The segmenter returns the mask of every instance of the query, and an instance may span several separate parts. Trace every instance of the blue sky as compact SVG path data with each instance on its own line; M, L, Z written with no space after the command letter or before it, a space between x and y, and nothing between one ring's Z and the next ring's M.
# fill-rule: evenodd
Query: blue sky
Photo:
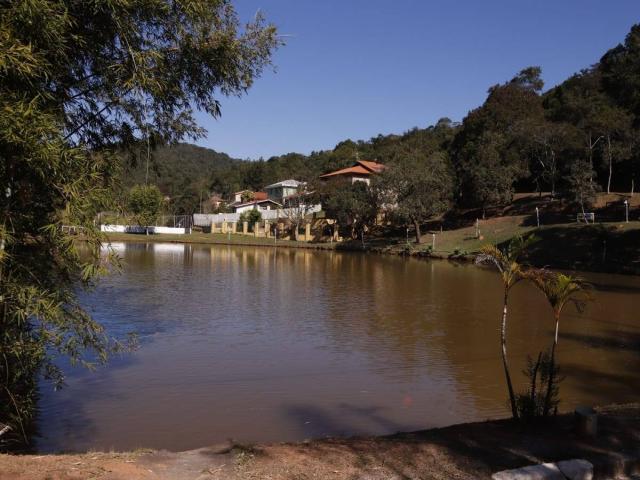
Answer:
M344 139L368 139L379 134L401 133L415 126L426 127L445 115L457 121L484 101L488 87L508 80L525 66L541 65L547 88L597 61L604 52L622 41L632 24L640 22L640 0L634 0L466 0L462 1L396 0L234 0L241 19L248 20L260 9L286 36L286 45L275 54L274 61L277 71L266 71L244 98L222 98L222 117L215 120L201 113L197 119L210 133L197 143L240 158L264 158L293 151L302 153L331 148Z

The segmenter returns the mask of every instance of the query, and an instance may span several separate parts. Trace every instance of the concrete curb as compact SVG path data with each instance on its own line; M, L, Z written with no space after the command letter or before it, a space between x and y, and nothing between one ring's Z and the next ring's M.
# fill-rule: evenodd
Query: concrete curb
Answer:
M529 466L517 469L502 471L492 475L492 480L593 480L593 473L594 469L593 465L585 460L578 460L570 460Z

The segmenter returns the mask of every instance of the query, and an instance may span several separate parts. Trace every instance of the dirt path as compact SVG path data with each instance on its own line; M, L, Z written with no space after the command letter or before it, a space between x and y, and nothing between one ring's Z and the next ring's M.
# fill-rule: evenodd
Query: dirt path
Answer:
M382 437L370 437L343 439L327 439L295 444L276 444L248 447L225 445L178 453L165 452L91 453L76 455L0 455L0 478L15 480L74 480L78 479L129 480L149 479L160 480L209 480L258 479L289 480L336 479L340 480L415 479L488 479L493 472L542 462L583 457L595 464L597 478L609 478L617 473L615 469L623 457L640 458L640 405L606 407L600 410L600 433L597 439L578 438L572 431L573 421L570 415L561 416L549 423L526 427L506 421L498 421L460 425L439 429Z

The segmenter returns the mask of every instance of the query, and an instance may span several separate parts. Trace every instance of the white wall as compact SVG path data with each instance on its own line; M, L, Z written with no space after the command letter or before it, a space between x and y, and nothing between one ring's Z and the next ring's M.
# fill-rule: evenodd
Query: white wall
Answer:
M122 225L101 225L101 232L124 233L145 233L145 227L138 226ZM152 233L177 234L183 234L187 233L187 229L183 228L168 227L158 226L152 226L148 227L148 233Z
M224 222L239 222L240 213L234 213L208 214L193 214L193 223L195 226L206 227L210 227L212 222L218 224ZM260 210L263 220L268 220L285 219L289 218L288 211L290 209L274 209L270 210ZM320 203L310 208L307 213L310 214L320 212L322 208Z

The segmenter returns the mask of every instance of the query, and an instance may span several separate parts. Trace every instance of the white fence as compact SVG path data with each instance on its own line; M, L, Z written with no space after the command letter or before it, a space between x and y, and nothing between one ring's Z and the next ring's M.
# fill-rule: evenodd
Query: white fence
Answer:
M126 225L103 225L101 227L101 232L124 233L146 233L144 232L159 234L163 233L166 234L186 234L191 229L176 227L152 226L147 227Z
M208 227L213 223L232 222L239 222L240 213L222 213L218 214L193 214L193 226ZM276 209L272 210L259 210L263 220L271 220L292 218L298 209ZM309 208L307 214L313 214L321 211L321 205L317 204Z

